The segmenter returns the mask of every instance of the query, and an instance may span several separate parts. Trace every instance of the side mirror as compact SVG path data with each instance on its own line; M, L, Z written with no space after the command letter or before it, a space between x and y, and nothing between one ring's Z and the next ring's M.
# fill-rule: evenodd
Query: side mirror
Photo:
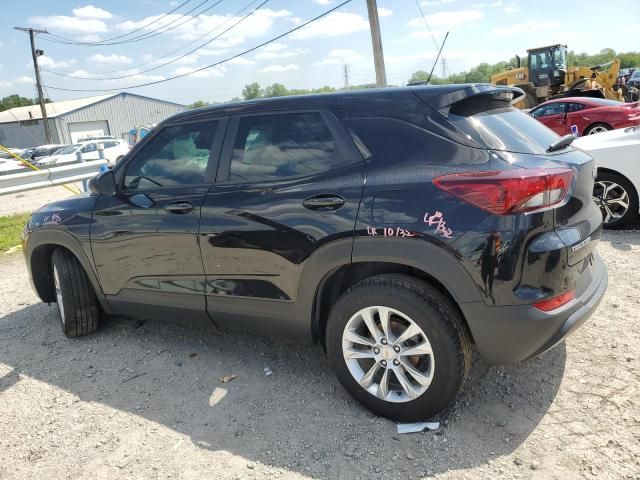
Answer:
M115 194L116 190L116 186L115 177L112 171L109 170L101 173L92 178L89 182L88 186L90 191L94 193L105 195L110 195Z

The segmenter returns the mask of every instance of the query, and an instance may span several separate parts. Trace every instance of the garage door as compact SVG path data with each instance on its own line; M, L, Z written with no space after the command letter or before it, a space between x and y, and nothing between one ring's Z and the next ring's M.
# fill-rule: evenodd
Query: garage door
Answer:
M82 138L90 136L96 136L109 135L108 121L104 120L100 121L81 122L69 123L68 126L69 131L72 142L75 143Z

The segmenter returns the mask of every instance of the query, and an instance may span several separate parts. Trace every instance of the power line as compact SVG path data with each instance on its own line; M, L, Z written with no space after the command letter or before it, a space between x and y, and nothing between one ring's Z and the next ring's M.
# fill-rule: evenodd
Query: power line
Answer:
M82 42L55 34L49 33L50 36L68 42L79 45L84 45L88 46L99 45L103 44L103 42L109 42L130 35L139 31L153 24L158 22L162 19L181 8L183 6L192 1L193 0L187 0L177 6L172 10L162 15L156 19L129 32L113 37L99 41L95 42ZM54 40L47 38L44 39L48 41L53 42ZM54 43L61 43L63 42L57 41Z
M256 7L229 27L205 43L171 60L148 69L131 74L118 76L95 78L80 77L58 73L53 71L47 70L45 71L61 76L81 80L91 80L95 81L110 80L114 80L133 77L139 75L153 71L175 62L187 56L208 45L228 32L244 21L259 9L272 0L264 0Z
M235 13L209 31L202 35L176 49L173 50L153 60L129 67L107 71L97 72L93 75L98 75L116 73L136 70L142 67L156 63L159 60L166 58L192 44L197 42L227 24L232 20L243 13L246 10L259 1L260 0L253 0ZM74 72L55 70L43 69L45 71L60 76L66 76L69 78L83 79L80 77L75 77L71 75Z
M430 27L425 15L419 2L419 0L415 0L415 2L420 12L421 16L430 35L433 41L436 48L437 49L441 48L440 47Z
M184 21L162 31L162 29L167 27L185 17L210 0L203 0L203 1L190 10L167 23L157 28L134 37L121 40L115 42L89 43L68 42L49 40L55 43L84 46L99 46L118 45L136 42L148 39L174 29L184 24L193 20L211 9L223 0L219 1L215 4L198 13L193 16L187 18Z
M108 92L115 91L138 88L167 82L176 79L188 76L223 64L259 49L284 37L328 15L338 9L351 2L353 0L346 0L336 6L313 18L279 35L248 49L219 61L191 71L183 74L173 76L168 78L145 83L118 88L104 89L76 89L62 88L48 85L47 87L56 90L62 91L85 92Z

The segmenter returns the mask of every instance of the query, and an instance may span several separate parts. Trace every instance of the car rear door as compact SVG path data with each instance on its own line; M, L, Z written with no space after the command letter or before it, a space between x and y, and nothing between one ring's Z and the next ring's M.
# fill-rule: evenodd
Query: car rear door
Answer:
M215 185L204 199L199 235L206 278L207 309L215 322L223 327L272 334L285 329L288 335L304 335L297 300L301 272L311 257L329 243L342 242L345 256L350 259L353 231L365 179L365 169L363 159L335 117L325 110L241 114L230 121Z
M214 179L227 118L218 118L164 126L145 142L129 160L114 167L118 185L115 195L99 195L93 214L91 241L94 259L103 291L116 311L137 312L147 315L153 311L160 316L173 314L178 310L187 310L192 315L206 316L204 294L204 274L197 234L202 202Z

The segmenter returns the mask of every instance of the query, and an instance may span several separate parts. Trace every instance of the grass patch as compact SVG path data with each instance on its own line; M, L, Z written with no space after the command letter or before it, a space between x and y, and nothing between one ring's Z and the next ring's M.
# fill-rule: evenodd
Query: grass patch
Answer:
M9 216L0 216L0 253L4 252L21 244L21 238L24 227L30 217L31 213L24 213L26 214L21 214Z

